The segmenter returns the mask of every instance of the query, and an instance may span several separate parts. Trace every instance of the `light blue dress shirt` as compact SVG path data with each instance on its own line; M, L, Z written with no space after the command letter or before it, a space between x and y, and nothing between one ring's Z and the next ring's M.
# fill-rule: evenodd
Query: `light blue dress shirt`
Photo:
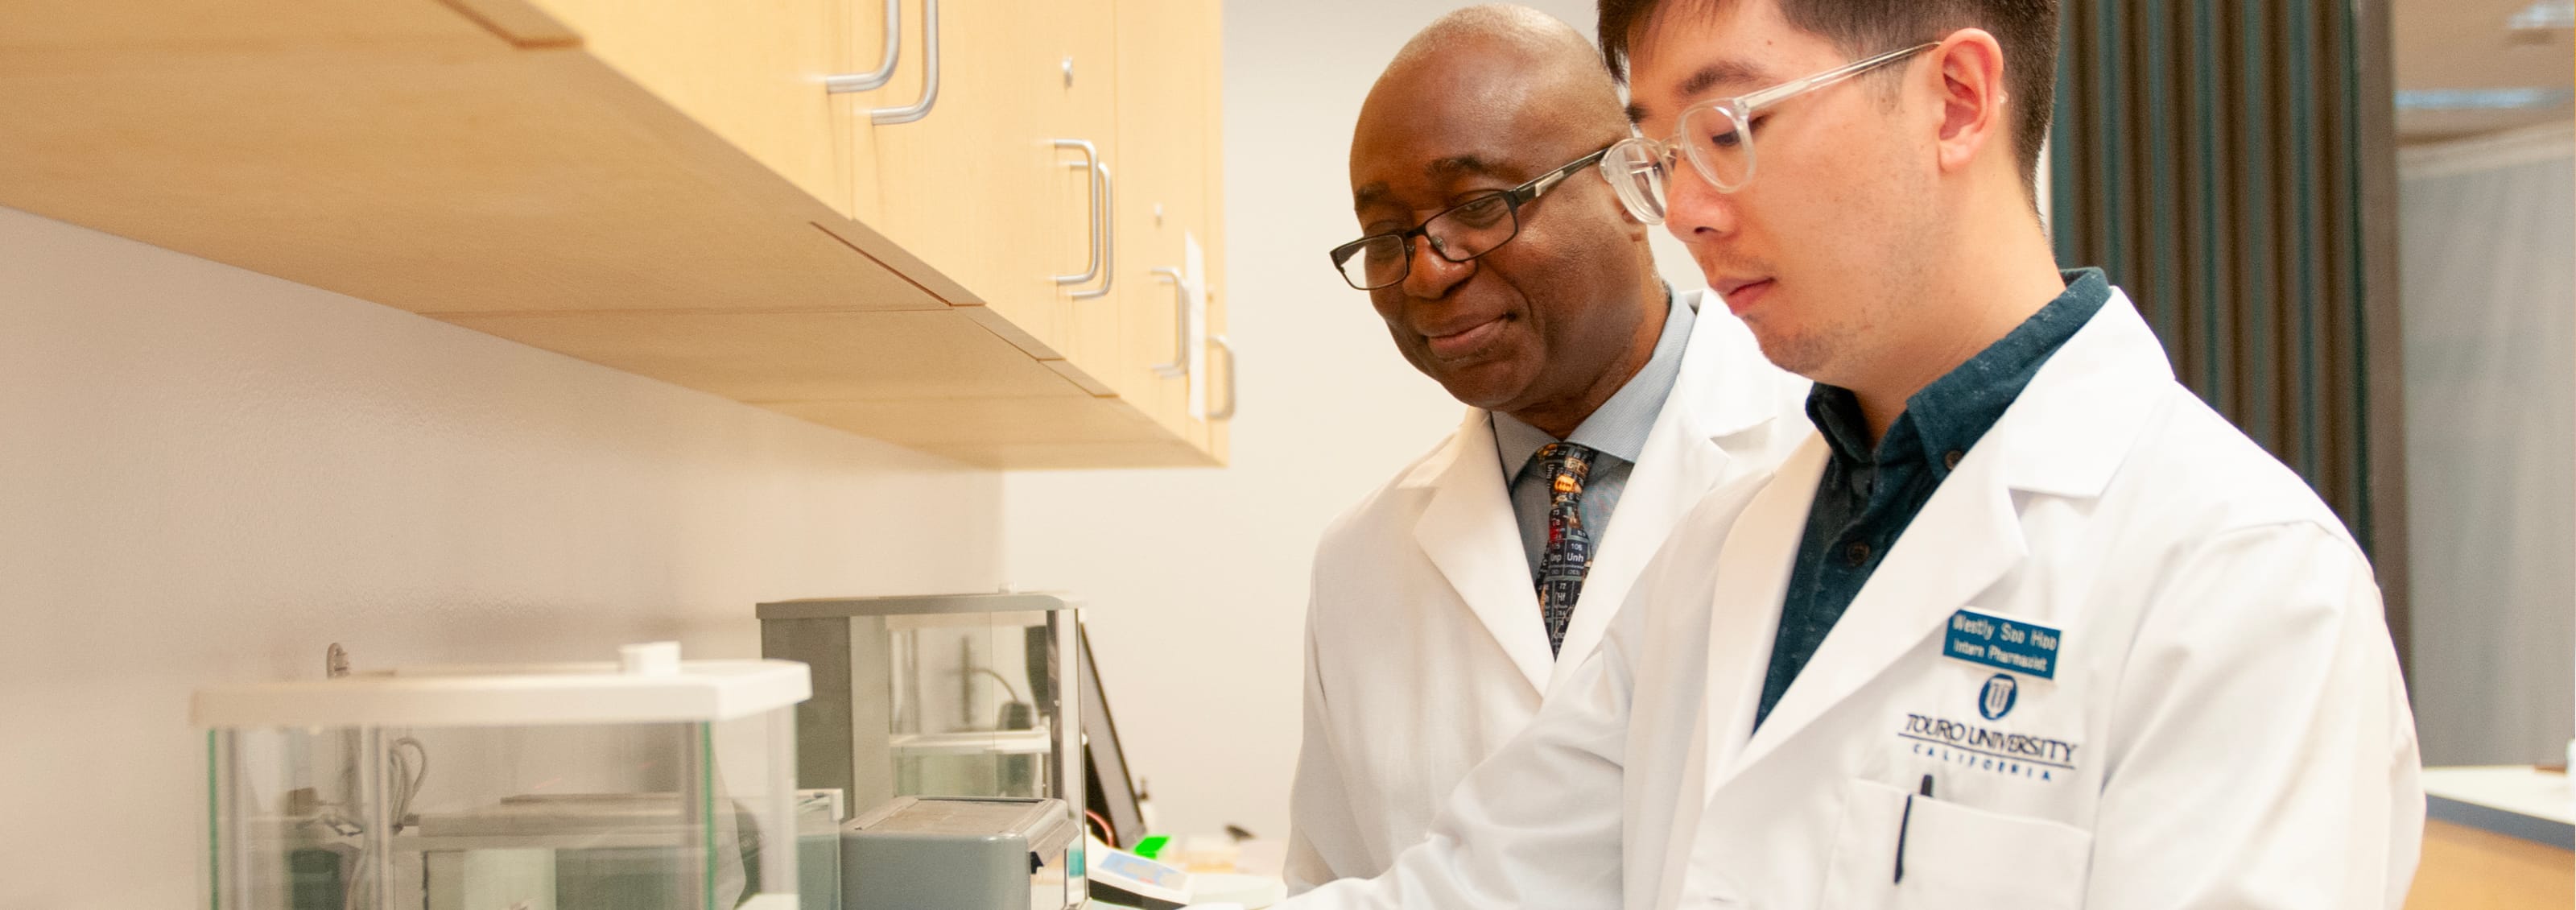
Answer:
M1668 314L1648 363L1562 441L1505 413L1494 412L1489 417L1504 475L1508 477L1510 498L1533 585L1547 538L1549 487L1535 460L1538 450L1552 442L1567 441L1602 452L1591 466L1578 509L1585 528L1595 529L1592 542L1596 555L1607 541L1603 538L1626 483L1675 384L1696 316L1692 308L1667 290Z

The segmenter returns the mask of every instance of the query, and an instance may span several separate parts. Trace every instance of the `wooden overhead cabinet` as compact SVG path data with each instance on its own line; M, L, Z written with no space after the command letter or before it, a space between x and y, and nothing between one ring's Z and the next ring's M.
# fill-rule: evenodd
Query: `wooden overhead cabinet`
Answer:
M1223 346L1215 0L571 0L0 0L0 203L385 305L975 464L1016 468L1222 464L1232 403L1230 354Z

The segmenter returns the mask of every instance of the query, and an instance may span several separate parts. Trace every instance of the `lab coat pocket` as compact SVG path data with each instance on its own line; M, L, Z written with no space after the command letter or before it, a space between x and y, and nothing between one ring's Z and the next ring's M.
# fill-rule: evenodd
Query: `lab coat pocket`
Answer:
M1824 910L2008 907L2018 910L2070 910L2081 906L2089 867L2091 833L2059 822L2007 814L1928 797L1910 796L1905 790L1874 781L1853 779L1819 903Z

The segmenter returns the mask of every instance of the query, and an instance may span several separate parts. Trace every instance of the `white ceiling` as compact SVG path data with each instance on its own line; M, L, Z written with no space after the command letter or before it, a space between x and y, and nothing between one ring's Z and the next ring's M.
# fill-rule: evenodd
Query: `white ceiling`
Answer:
M2566 30L2518 34L2506 26L2516 13L2532 5L2533 0L2388 0L2392 7L2396 87L2402 92L2412 90L2509 89L2534 88L2563 91L2576 87L2576 34ZM2399 110L2398 127L2402 141L2419 142L2570 118L2576 112L2563 102L2546 108L2522 110Z

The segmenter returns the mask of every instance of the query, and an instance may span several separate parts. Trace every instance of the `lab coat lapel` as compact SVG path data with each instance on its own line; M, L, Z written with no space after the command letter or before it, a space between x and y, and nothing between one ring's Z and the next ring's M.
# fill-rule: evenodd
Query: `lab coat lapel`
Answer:
M1544 691L1552 662L1538 604L1486 412L1472 409L1448 447L1447 458L1432 478L1430 498L1413 530L1418 545L1534 689Z
M1683 790L1711 795L1728 776L1720 770L1736 765L1751 730L1794 561L1815 490L1831 454L1823 437L1812 432L1738 517L1720 548L1707 649L1708 654L1700 736L1687 769L1706 773L1704 786Z
M1924 505L1794 682L1733 761L1723 761L1721 779L1758 762L1922 643L1960 609L2029 556L2015 493L2076 497L2100 496L2136 436L2141 415L2171 383L2171 369L2153 335L2123 295L2114 290L2112 299L2044 365L2024 392ZM1773 545L1795 548L1805 529L1802 513L1791 522L1758 526ZM1783 591L1767 588L1757 607L1776 625ZM1751 674L1758 679L1767 668L1772 633L1764 632ZM1811 502L1816 478L1811 474L1799 498ZM1720 600L1720 612L1748 605ZM1740 720L1750 723L1751 701ZM1736 537L1751 524L1739 522Z
M1559 653L1573 657L1557 660L1548 683L1550 689L1573 675L1602 638L1662 540L1726 472L1738 455L1727 448L1731 437L1765 427L1777 417L1777 379L1753 345L1728 346L1726 321L1705 314L1696 320L1672 390L1649 435L1604 533ZM1676 298L1675 305L1691 305L1688 298Z
M1748 742L1735 767L1751 765L1889 667L2028 554L2012 498L1994 458L1980 459L1973 452L1931 497L1845 611L1817 651ZM1777 620L1781 601L1773 600L1769 612ZM1803 537L1803 519L1789 537Z

